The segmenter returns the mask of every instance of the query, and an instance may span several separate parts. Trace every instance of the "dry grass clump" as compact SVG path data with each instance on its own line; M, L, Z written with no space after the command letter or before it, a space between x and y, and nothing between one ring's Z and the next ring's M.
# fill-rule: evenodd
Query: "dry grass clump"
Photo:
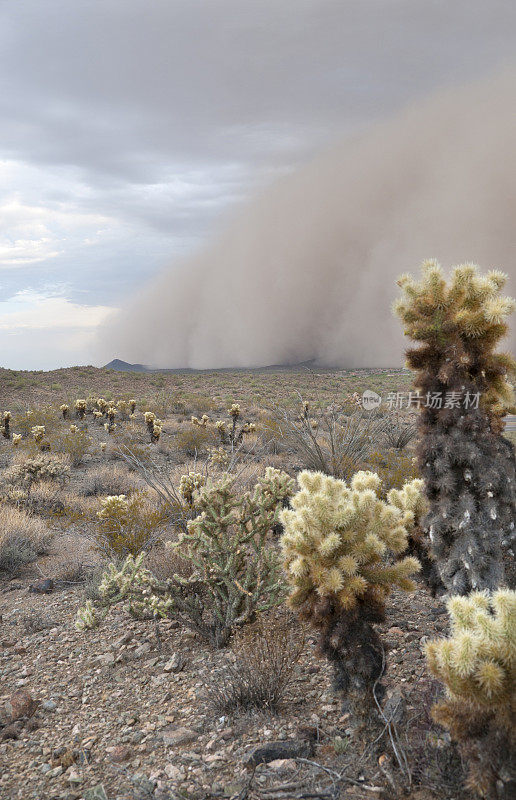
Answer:
M234 637L232 646L234 660L215 672L206 689L207 700L217 714L230 714L235 712L258 711L277 713L283 704L287 690L295 676L296 667L304 648L304 633L292 615L284 610L272 616L262 615L256 623L237 632Z
M6 505L0 505L0 570L12 575L17 573L23 565L36 560L38 556L46 554L53 535L41 519L15 507Z

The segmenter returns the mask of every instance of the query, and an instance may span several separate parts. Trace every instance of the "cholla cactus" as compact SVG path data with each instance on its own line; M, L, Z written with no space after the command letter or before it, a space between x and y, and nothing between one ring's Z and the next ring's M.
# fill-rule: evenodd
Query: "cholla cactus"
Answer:
M9 439L10 437L10 424L12 415L10 411L5 411L3 415L3 419L2 424L1 431L4 438Z
M159 441L160 439L163 428L162 420L156 418L153 423L152 433L151 434L151 442L155 443Z
M191 508L194 504L194 494L206 484L206 477L200 473L190 472L186 475L183 475L180 480L179 489L179 493L184 500Z
M237 418L239 417L241 412L240 405L234 402L228 410L228 414L233 418Z
M515 699L516 677L516 591L500 590L490 596L488 592L476 592L467 597L452 597L448 603L451 626L450 638L431 641L425 646L430 670L446 687L448 698L433 708L434 718L449 729L453 738L457 740L464 756L470 763L469 787L482 796L494 800L513 797L516 784L516 765L513 757L516 751Z
M102 604L111 605L123 600L129 600L132 614L152 613L155 617L174 616L217 648L226 645L234 628L252 620L256 613L279 604L283 588L275 550L267 545L267 540L278 519L280 505L292 491L293 481L283 473L268 467L264 477L259 480L253 492L247 492L241 497L237 497L229 480L210 487L206 486L195 492L196 507L201 511L200 516L188 523L188 532L176 543L167 543L190 567L190 576L175 575L173 580L159 581L143 565L143 557L128 557L121 570L111 565L99 588ZM126 513L127 497L106 498L104 517ZM190 483L199 483L199 476L194 476Z
M78 610L76 618L75 626L78 631L82 631L96 627L99 623L99 618L98 611L93 604L91 600L88 600L83 607Z
M116 423L112 422L107 422L105 423L104 424L104 428L108 434L112 435L115 431L117 426Z
M84 419L87 409L87 403L85 399L78 399L75 403L75 409L77 418Z
M224 469L228 466L229 462L229 456L223 446L218 448L209 448L209 463L214 466Z
M44 425L38 425L31 428L31 432L36 443L40 448L44 442L44 438L46 430Z
M79 433L79 429L76 425L72 424L69 428L70 433Z
M109 404L104 398L99 398L96 400L96 404L98 408L102 415L104 415L107 408L108 408Z
M107 446L106 442L101 442L100 445L100 450L103 454L106 450Z
M69 415L69 410L70 408L68 404L64 403L60 405L59 409L62 413L63 419L67 419Z
M408 514L405 525L408 533L408 545L407 554L415 556L421 564L421 574L424 580L433 592L440 584L435 562L430 552L428 538L423 529L422 522L429 510L429 504L424 492L424 483L422 479L416 478L405 483L402 489L391 489L387 494L387 501L404 513Z
M22 435L20 434L13 434L12 441L12 443L14 447L18 447L20 444L22 440Z
M148 411L144 413L145 423L148 431L151 437L151 441L152 441L154 425L156 418L155 413Z
M97 422L100 422L103 418L104 415L103 415L102 411L94 409L92 413L93 413L93 416Z
M444 589L453 594L465 594L474 589L495 589L504 581L502 548L512 549L516 538L516 461L513 445L501 435L504 415L514 407L513 391L507 379L516 374L516 363L510 354L496 352L496 347L508 330L507 317L514 308L514 301L499 294L507 278L502 273L493 271L482 276L474 265L456 266L448 282L436 261L424 262L421 282L404 275L398 282L404 292L394 309L405 324L405 334L420 345L407 351L407 363L415 372L415 386L424 403L419 417L420 443L418 447L419 469L424 480L430 510L423 523L429 533L431 548Z
M108 407L105 412L106 415L110 423L114 423L115 417L118 413L117 409L113 406L108 406Z
M319 473L304 471L298 475L299 491L291 500L292 508L283 510L279 516L286 530L281 539L286 575L291 588L288 604L321 631L320 650L332 663L335 673L335 687L346 693L357 723L357 732L369 732L378 726L373 690L382 673L383 646L372 624L383 621L385 614L385 598L394 585L408 592L415 587L410 577L419 567L419 562L413 557L398 558L407 549L408 539L407 527L413 521L413 514L378 498L380 479L374 473L361 471L355 474L349 486L344 481ZM385 556L390 552L394 558L390 563Z
M136 407L136 400L134 399L130 399L129 402L130 413L131 415L135 413Z
M200 419L196 416L192 415L191 418L191 423L198 426L206 428L209 422L209 417L205 414L204 413Z
M118 411L123 418L127 418L129 414L129 405L127 401L123 400L119 400L116 405Z

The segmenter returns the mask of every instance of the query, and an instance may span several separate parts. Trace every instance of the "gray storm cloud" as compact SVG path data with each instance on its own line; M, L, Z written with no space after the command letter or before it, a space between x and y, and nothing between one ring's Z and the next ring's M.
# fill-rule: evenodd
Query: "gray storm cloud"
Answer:
M391 317L390 305L396 294L395 278L404 271L417 272L422 259L435 257L446 267L466 261L509 272L512 293L516 288L514 220L516 216L516 75L510 70L479 85L445 91L352 139L345 140L276 182L238 210L220 235L193 258L175 264L138 295L101 334L107 356L161 366L207 368L295 363L314 358L320 364L343 366L391 366L401 363L404 344L399 322ZM514 326L509 346L515 350Z

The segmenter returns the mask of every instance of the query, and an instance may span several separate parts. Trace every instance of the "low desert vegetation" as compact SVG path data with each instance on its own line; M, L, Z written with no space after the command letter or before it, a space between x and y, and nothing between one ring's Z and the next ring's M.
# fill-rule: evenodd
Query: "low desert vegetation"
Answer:
M475 794L486 800L508 800L514 793L515 586L513 582L516 506L514 434L504 434L505 415L513 410L514 359L498 350L513 303L502 295L505 276L462 264L447 278L436 262L426 262L419 280L404 275L396 310L413 344L407 354L409 370L298 371L137 375L90 369L61 371L31 383L30 405L22 395L29 385L10 376L10 398L0 397L0 579L39 576L37 559L49 552L56 559L62 539L67 549L51 577L73 588L76 647L97 647L105 632L137 622L156 644L156 662L173 631L212 667L188 688L209 720L290 719L307 735L305 756L292 758L298 771L320 757L329 786L315 796L334 798L345 783L392 798L464 798ZM401 642L415 641L423 667L419 674L407 669L411 687L404 695L398 672L404 657ZM427 607L446 620L445 598L450 622L421 631L415 608ZM307 675L325 690L325 706L308 716ZM24 623L27 634L43 637L46 617L30 612ZM183 672L184 659L177 653L161 677L151 674L151 682ZM294 778L264 797L299 796ZM366 389L382 395L379 405L369 410L361 397ZM391 701L398 693L411 710L408 720ZM250 797L254 771L235 796ZM105 662L123 663L115 643ZM387 398L411 397L411 402L394 408ZM324 739L327 720L335 712L332 737Z

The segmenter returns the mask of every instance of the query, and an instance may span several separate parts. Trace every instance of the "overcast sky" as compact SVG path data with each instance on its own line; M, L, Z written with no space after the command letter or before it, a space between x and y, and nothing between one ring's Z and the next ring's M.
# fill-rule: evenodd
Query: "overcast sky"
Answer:
M221 224L238 201L342 135L350 135L443 86L466 83L489 73L515 56L516 3L507 0L224 0L0 0L0 366L45 369L92 361L94 328L142 284L178 257L194 250Z

